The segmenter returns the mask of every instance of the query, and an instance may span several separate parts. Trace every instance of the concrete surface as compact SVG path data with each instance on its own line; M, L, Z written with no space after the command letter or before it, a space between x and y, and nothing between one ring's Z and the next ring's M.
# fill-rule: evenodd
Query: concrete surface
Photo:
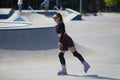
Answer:
M100 16L95 16L83 17L83 21L71 21L68 23L66 23L66 28L67 32L73 39L76 45L77 50L84 56L86 60L90 63L91 67L87 74L85 73L84 73L82 64L69 52L66 52L65 58L66 57L68 71L68 75L64 76L59 76L58 77L57 72L60 68L60 64L57 56L59 51L56 46L58 40L56 35L54 25L53 27L45 28L28 29L22 30L4 30L0 31L0 80L51 80L102 80L120 80L120 60L119 62L120 56L120 26L120 22L119 24L120 18L120 14L116 14L112 13L113 14L104 14L104 17Z

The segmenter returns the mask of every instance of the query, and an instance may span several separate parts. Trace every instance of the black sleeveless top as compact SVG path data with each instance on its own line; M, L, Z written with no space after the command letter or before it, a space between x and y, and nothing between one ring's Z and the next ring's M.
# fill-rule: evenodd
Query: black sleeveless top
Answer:
M59 41L60 43L63 37L66 32L64 23L62 22L60 22L60 23L56 25L56 30L57 34L60 34L61 32L61 36Z

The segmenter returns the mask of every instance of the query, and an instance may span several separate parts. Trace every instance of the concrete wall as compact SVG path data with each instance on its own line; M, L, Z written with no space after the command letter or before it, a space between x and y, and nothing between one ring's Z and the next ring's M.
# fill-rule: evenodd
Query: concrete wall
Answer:
M44 28L32 29L16 30L4 30L0 31L0 49L15 50L41 50L56 49L57 47L57 43L58 39L56 35L55 28L53 27L49 28Z

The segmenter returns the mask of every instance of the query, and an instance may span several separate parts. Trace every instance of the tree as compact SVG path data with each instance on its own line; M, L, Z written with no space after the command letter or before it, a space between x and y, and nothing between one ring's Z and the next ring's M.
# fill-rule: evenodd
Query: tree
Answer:
M105 0L106 6L109 7L110 7L110 11L111 11L113 6L115 6L118 2L120 0Z

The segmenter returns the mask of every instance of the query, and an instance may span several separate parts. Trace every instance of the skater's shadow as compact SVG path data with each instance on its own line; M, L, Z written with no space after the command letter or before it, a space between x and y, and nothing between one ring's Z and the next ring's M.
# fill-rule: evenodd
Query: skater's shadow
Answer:
M96 75L98 74L88 75L78 75L68 74L67 76L79 77L83 77L96 79L101 79L114 80L120 80L120 79L107 77Z

